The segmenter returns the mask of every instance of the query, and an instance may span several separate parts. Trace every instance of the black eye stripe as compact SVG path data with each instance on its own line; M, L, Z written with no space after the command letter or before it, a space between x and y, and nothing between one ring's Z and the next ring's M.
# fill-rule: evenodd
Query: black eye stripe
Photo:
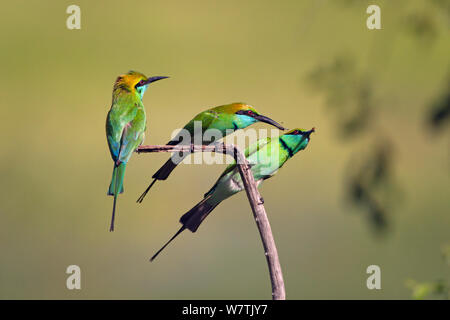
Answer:
M236 114L245 115L250 115L248 116L252 115L251 116L255 115L255 113L253 111L249 110L240 110L236 112Z

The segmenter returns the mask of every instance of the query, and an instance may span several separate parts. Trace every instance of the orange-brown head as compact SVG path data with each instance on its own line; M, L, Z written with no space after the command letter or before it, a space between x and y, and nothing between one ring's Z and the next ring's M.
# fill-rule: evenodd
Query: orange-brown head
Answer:
M163 79L168 78L164 76L156 76L147 78L144 74L134 71L130 71L127 73L119 76L116 80L113 91L113 97L124 93L127 94L136 94L142 99L145 91L150 83Z
M230 115L234 121L235 126L238 127L235 129L242 129L256 122L264 122L274 126L281 130L286 130L283 126L278 123L270 118L259 113L256 109L249 105L241 102L237 102L217 107L211 109L211 111L224 114L225 115Z

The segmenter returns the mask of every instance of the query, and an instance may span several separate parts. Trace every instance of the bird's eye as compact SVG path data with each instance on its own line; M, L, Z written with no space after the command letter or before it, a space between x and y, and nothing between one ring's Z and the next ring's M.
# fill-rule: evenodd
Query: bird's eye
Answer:
M139 81L136 85L136 87L138 87L144 85L144 80Z
M246 113L248 114L246 115L253 115L253 112L250 110L249 109Z

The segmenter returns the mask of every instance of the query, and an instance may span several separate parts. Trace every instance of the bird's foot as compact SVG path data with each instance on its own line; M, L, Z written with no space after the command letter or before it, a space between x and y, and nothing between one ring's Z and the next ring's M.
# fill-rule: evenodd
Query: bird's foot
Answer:
M262 197L260 197L260 202L257 204L261 205L264 204L264 198Z

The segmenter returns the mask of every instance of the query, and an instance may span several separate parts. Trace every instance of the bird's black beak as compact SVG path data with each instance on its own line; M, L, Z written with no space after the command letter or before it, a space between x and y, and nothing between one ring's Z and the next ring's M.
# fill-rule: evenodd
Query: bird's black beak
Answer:
M287 130L283 126L278 123L270 118L267 117L262 115L255 115L254 118L259 121L262 122L270 124L276 127L281 130Z
M315 132L315 128L313 127L312 129L308 131L304 131L303 134L303 135L309 139L309 138L311 134L311 133Z
M145 81L144 85L160 80L165 79L170 77L164 76L154 76L149 78Z

